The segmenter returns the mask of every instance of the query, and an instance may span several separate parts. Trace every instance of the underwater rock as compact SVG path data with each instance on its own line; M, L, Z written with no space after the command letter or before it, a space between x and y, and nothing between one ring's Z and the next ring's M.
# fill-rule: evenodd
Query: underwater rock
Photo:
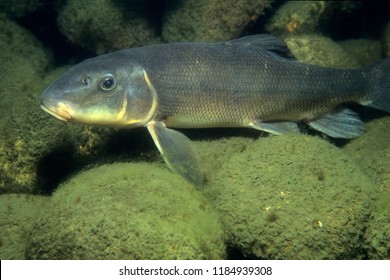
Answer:
M328 4L324 1L288 1L280 7L272 17L269 22L266 26L266 31L273 34L284 35L295 33L296 34L300 34L311 33L315 31L319 23L321 17L323 17L327 9Z
M26 253L27 259L220 259L224 257L225 251L223 233L217 215L202 195L177 175L156 164L134 163L123 163L102 166L80 173L61 185L52 197L51 204L42 216L37 221L30 235Z
M45 79L38 77L28 85L28 92L22 93L18 97L13 99L10 105L9 119L3 127L0 144L0 193L13 192L35 193L44 191L37 189L46 183L38 180L45 180L42 175L46 173L55 174L60 169L67 169L66 165L70 163L70 158L75 150L72 144L75 138L74 135L82 136L83 126L67 125L56 120L40 109L40 97L45 87L49 85L54 76L58 76L64 70L57 70L50 75ZM43 158L52 152L52 160L45 164ZM72 129L79 131L72 132ZM50 171L46 171L49 167Z
M206 139L199 141L192 141L200 161L202 170L204 171L206 182L210 181L216 174L223 164L225 162L229 160L233 155L241 152L245 150L250 144L254 142L254 138L246 137L244 131L240 137L236 136L230 137L226 133L223 138L215 139ZM260 133L257 131L252 131L247 128L247 132L254 132L253 134L257 136L257 138ZM218 132L214 132L214 136L218 134Z
M332 18L332 14L336 11L340 13L348 13L358 6L354 1L286 1L273 15L267 24L265 28L267 32L277 35L305 34L317 32L317 30L321 22L325 21L325 22Z
M234 249L239 250L245 257L264 259L345 259L358 258L363 245L361 240L370 212L370 206L378 188L358 167L352 160L339 149L319 138L302 135L286 135L266 138L261 138L241 153L235 155L223 165L207 191L219 213L228 239L228 244Z
M30 149L30 156L25 156L24 143L23 139L29 135L37 142L44 140L35 138L40 135L35 133L41 129L42 125L40 117L44 117L39 107L39 98L41 91L36 88L41 86L44 73L51 64L51 53L44 49L42 44L28 31L9 19L5 15L0 15L0 50L0 71L2 75L0 82L1 93L0 104L0 110L1 114L0 123L0 193L12 191L20 191L24 189L25 183L29 185L28 189L32 186L31 175L26 164L33 159L35 151ZM17 184L22 187L17 190L12 188ZM18 135L13 132L19 131Z
M23 28L3 14L0 14L0 61L1 59L0 70L2 77L0 80L1 95L0 102L0 110L1 114L0 123L0 129L7 122L11 108L17 104L18 100L25 97L31 86L36 79L40 78L51 62L51 56L49 52L44 49L42 44L27 30Z
M347 68L360 68L361 66L358 60L354 56L349 54L347 51L334 41L327 37L311 34L306 35L298 35L285 38L286 43L289 49L296 59L300 61L312 64L315 64L326 67Z
M368 258L371 259L382 259L380 260L390 259L390 190L388 189L383 192L378 200L375 204L375 206L373 210L371 219L368 224L367 229L364 236L367 244L368 252Z
M73 0L69 0L60 12L57 20L60 30L72 43L80 46L90 51L100 54L116 50L128 48L145 44L150 42L155 36L155 31L153 26L148 17L147 6L149 1L145 2L98 0L89 0L83 1Z
M27 234L31 231L34 222L41 211L43 211L49 201L49 197L17 194L5 194L0 196L0 259L5 260L15 259L19 260L24 259L24 254Z
M390 132L388 128L390 127L390 116L386 116L381 118L373 120L367 123L366 124L367 129L366 133L347 144L343 149L359 166L365 174L371 177L380 186L385 190L390 191L390 146L389 142L390 136Z
M215 41L225 41L230 39L239 37L248 23L256 21L269 1L267 0L243 0L239 1L233 0L220 1L208 0L180 0L178 1L167 1L167 5L164 16L162 34L163 40L167 42L192 41L202 41L206 42Z
M370 64L381 59L382 51L381 45L379 41L366 39L353 39L349 40L338 42L339 45L344 48L347 52L355 57L359 62L363 66Z
M46 2L46 0L22 0L14 1L4 0L0 0L0 11L2 11L13 17L21 17L25 15L26 14L35 12L37 10L43 6ZM55 0L58 1L60 0Z

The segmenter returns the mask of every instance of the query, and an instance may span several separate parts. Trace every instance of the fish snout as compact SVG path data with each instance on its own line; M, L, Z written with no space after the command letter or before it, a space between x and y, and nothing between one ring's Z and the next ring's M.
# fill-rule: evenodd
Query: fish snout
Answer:
M46 112L60 120L66 122L71 120L72 118L69 108L65 103L43 98L41 101L41 108Z

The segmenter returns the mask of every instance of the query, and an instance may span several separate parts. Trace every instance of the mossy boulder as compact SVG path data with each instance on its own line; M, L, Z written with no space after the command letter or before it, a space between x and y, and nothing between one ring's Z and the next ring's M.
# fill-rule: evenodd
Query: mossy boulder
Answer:
M244 29L250 22L254 22L261 14L263 10L269 1L267 0L243 0L239 1L233 0L220 1L208 0L181 0L177 1L171 0L167 2L167 7L164 15L163 22L162 36L164 41L168 42L187 41L225 41L234 38L239 37Z
M358 61L362 66L370 64L381 59L382 54L382 50L380 42L375 40L363 39L352 39L348 40L339 42L337 43L342 46L348 53L353 55Z
M380 197L376 203L369 223L364 237L367 244L368 252L368 259L379 259L381 260L390 259L390 190L388 189L382 193Z
M380 118L371 121L366 124L367 130L365 134L349 143L342 149L359 165L363 172L372 178L383 190L390 191L390 144L389 146L390 133L389 129L390 125L390 118L389 116Z
M0 71L2 75L0 82L1 93L0 108L2 115L0 119L0 193L26 191L30 193L34 183L34 177L31 173L30 162L36 162L35 155L36 151L33 146L28 152L26 148L26 139L29 138L37 143L46 140L39 132L42 127L43 112L41 112L39 98L45 84L43 77L45 72L52 64L51 53L44 48L42 44L27 30L21 27L4 15L0 15L0 61Z
M39 105L42 92L51 83L54 78L63 73L63 69L58 69L45 78L37 77L29 86L29 92L22 93L11 102L7 121L3 127L0 143L0 193L19 192L30 193L45 192L44 188L55 187L51 184L59 183L50 181L56 177L64 176L76 167L72 158L89 153L96 148L101 139L94 131L98 130L75 124L65 124L55 119L41 109Z
M329 21L334 20L349 14L357 8L360 4L353 1L285 1L285 3L279 7L266 24L265 28L267 32L277 35L281 35L285 36L294 34L296 35L313 33L317 33L323 29Z
M75 0L69 0L62 8L57 19L60 31L73 43L95 53L100 54L120 49L124 49L149 43L155 36L155 28L149 18L149 11L148 7L151 7L150 1L130 1L92 0L81 1Z
M309 34L307 35L300 35L290 36L285 39L287 46L296 59L302 62L328 67L345 68L360 68L361 65L357 59L338 44L329 38L319 35Z
M264 259L342 259L360 258L363 247L362 237L370 214L370 208L378 188L359 168L354 161L339 149L319 138L302 135L287 135L259 139L244 151L235 155L222 166L208 190L221 217L230 246L243 253L245 257Z
M29 13L33 13L34 12L40 8L45 5L45 0L20 0L16 1L0 0L0 10L5 12L9 15L13 17L21 17Z
M5 194L0 196L0 259L4 260L15 259L19 260L24 259L24 253L28 234L31 230L34 222L40 213L40 212L44 210L49 201L49 197L29 195L27 194Z
M44 49L42 44L27 30L23 28L3 14L0 14L0 73L2 73L2 77L0 80L1 95L0 104L0 110L2 113L0 120L0 128L2 128L9 119L10 112L13 107L17 106L20 100L26 98L27 93L31 90L32 86L36 84L36 81L40 79L51 63L51 53Z
M61 185L52 197L51 205L37 221L30 235L25 257L35 259L219 259L224 257L225 250L222 230L216 214L209 204L200 193L179 177L168 170L155 164L136 163L130 164L124 163L102 166L86 171L74 176L67 182Z

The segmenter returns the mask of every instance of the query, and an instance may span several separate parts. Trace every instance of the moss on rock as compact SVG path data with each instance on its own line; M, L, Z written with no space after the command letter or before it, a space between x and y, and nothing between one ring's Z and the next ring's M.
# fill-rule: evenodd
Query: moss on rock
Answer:
M27 248L27 258L40 259L219 259L224 257L224 249L223 234L216 214L201 194L176 175L166 169L154 164L140 164L117 164L102 166L79 174L60 186L53 196L50 206L42 217L37 221L31 234Z
M30 192L35 182L33 173L31 175L30 162L38 162L35 157L37 150L32 147L27 153L26 148L26 139L30 137L30 139L39 142L44 141L43 135L38 132L42 129L42 119L44 116L39 107L39 97L42 91L43 79L44 74L51 65L51 55L35 37L28 31L9 19L5 15L0 15L0 59L2 62L0 65L0 71L3 75L0 81L1 94L0 103L0 109L1 113L0 124L1 131L0 138L0 193L7 192L18 192L23 191Z
M61 32L73 43L95 53L100 54L115 50L133 47L148 43L155 37L155 29L148 18L147 8L144 2L125 1L93 0L80 1L76 0L69 0L61 10L57 20Z
M40 212L44 210L49 201L48 197L19 194L6 194L4 195L0 195L0 259L4 260L5 259L24 259L24 254L26 242L26 237L31 230L34 222L37 218Z
M349 14L361 5L355 1L286 1L283 5L279 7L277 11L272 15L271 19L267 22L265 27L266 31L273 34L286 36L289 35L296 35L314 33L319 32L330 20L334 20Z
M344 148L345 152L352 158L353 158L363 171L375 181L383 190L390 191L390 147L389 143L390 135L389 127L390 125L390 117L386 117L380 118L367 123L367 130L365 134L347 144Z
M223 41L239 37L248 23L253 22L260 16L264 8L269 1L265 0L243 0L239 1L233 0L220 1L210 0L180 0L178 1L168 1L168 3L164 17L162 34L163 40L167 42L188 41Z
M330 5L325 1L288 1L280 7L272 17L266 26L266 31L270 33L281 35L294 34L302 34L311 33L315 31L319 23L321 17L326 16L327 7Z
M1 118L0 119L0 129L8 121L11 109L18 104L19 100L23 99L37 80L41 78L45 70L49 67L51 60L51 54L43 48L43 46L29 31L23 28L3 14L0 14L0 73L2 73L2 77L0 81L1 94L0 105Z
M339 42L337 43L342 46L348 53L353 55L359 62L362 66L370 64L381 59L382 51L381 45L379 41L366 39L353 39Z
M310 35L306 35L290 36L285 39L288 47L297 60L308 63L315 64L326 67L349 68L357 68L361 67L360 63L354 56L349 54L345 49L335 42L327 37L312 34Z
M380 260L390 259L390 190L388 189L383 192L378 200L375 204L374 210L373 210L370 222L368 224L367 229L365 233L365 239L367 244L368 252L368 258L371 259L382 259Z
M17 99L13 99L10 105L9 119L3 128L2 139L0 142L0 193L9 192L19 192L32 193L36 191L38 186L38 166L43 157L51 151L54 147L69 146L69 130L61 123L51 117L40 109L40 96L44 89L52 80L53 76L48 76L46 80L39 77L29 85L29 91L23 94ZM64 71L56 71L55 76L56 76Z
M321 139L302 135L285 135L258 140L241 153L235 155L222 166L209 190L222 220L231 246L238 249L247 257L266 259L323 259L360 258L359 254L363 248L362 237L370 212L370 208L374 195L378 188L357 166L354 162L340 150Z

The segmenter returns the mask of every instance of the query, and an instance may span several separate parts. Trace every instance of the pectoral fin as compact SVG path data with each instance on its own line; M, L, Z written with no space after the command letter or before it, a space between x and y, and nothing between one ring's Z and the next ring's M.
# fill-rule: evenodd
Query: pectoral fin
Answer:
M203 185L204 177L202 172L201 172L198 160L194 151L190 140L184 135L177 131L167 128L163 122L150 121L147 125L148 130L165 161L172 170L180 175L188 181L197 187L201 187Z

